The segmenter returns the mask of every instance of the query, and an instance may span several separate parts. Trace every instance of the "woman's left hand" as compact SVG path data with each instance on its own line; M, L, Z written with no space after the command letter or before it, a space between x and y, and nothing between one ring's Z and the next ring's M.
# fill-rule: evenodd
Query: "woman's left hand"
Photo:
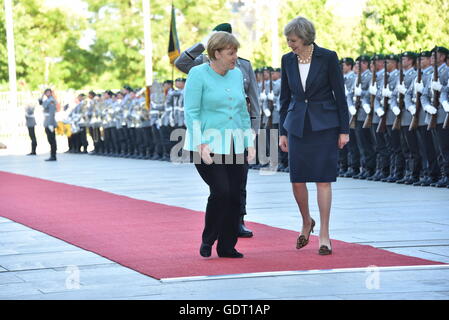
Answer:
M248 152L247 161L250 162L254 159L256 155L256 151L254 147L248 147Z
M339 149L343 149L345 145L349 142L349 134L340 134L339 137L338 141L338 145Z

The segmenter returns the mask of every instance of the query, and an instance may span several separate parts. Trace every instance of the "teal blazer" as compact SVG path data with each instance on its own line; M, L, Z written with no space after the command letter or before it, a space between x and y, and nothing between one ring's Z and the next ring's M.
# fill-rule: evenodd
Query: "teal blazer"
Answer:
M183 149L190 151L198 151L197 147L201 144L208 144L212 153L221 154L229 154L231 150L231 141L233 141L235 153L240 154L244 152L245 148L254 146L251 124L247 108L244 90L242 72L237 68L230 70L223 76L215 72L208 63L194 67L189 71L184 93L184 105L187 131Z

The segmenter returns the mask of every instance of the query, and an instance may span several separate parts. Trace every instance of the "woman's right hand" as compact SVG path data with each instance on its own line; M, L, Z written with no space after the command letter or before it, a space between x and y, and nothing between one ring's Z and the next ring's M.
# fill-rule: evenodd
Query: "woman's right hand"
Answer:
M211 152L209 147L208 144L202 144L198 146L198 151L200 154L201 158L203 161L205 163L209 165L213 163L212 157L210 155Z
M279 141L279 146L283 152L288 152L288 141L287 136L280 136Z

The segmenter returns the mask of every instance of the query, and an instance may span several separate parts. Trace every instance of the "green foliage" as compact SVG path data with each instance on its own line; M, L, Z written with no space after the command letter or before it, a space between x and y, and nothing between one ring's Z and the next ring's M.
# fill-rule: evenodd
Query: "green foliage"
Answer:
M142 0L85 0L88 5L89 15L44 7L44 0L14 0L14 22L17 76L19 82L27 84L20 90L39 89L45 82L46 66L49 71L48 83L59 89L117 89L126 84L136 87L144 86L143 25ZM436 45L448 46L449 24L449 2L445 0L369 0L361 18L341 19L326 4L328 0L281 0L279 11L279 39L281 55L289 51L283 33L284 26L293 18L300 15L312 20L317 31L316 44L336 51L340 57L378 52L395 53L405 50L430 49ZM231 23L241 43L240 55L252 61L254 68L271 64L271 49L270 2L249 0L244 3L254 3L253 7L245 5L241 10L249 10L244 18L231 12L228 0L173 0L176 10L177 28L181 50L185 50L205 37L215 25L225 22ZM151 20L153 47L153 66L156 79L163 80L184 75L170 65L167 54L169 34L171 1L151 0ZM7 89L8 77L4 4L1 0L0 15L0 89ZM95 31L94 42L87 48L79 44L87 30Z

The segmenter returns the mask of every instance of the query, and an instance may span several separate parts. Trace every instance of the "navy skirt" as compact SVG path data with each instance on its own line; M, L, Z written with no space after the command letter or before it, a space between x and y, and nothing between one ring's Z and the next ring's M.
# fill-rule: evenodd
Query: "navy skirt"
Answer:
M289 158L290 178L291 183L320 182L336 182L338 167L338 147L339 127L318 131L312 131L308 114L306 113L303 135L302 138L289 134L288 135Z

